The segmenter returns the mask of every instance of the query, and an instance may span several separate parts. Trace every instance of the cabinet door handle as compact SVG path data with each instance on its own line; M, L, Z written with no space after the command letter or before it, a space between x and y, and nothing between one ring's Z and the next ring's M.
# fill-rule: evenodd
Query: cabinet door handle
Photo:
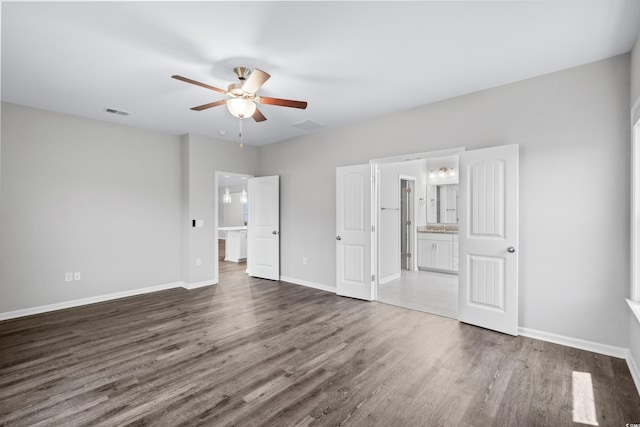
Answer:
M341 240L341 236L337 236L336 239L336 240L340 241Z
M514 247L513 246L509 246L507 249L507 252L511 253L515 253L516 251Z

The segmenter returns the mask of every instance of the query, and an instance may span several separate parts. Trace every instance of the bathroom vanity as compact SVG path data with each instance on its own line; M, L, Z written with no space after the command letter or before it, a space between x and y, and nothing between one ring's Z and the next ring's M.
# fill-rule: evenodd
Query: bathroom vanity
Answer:
M423 227L418 227L418 236L417 240L418 246L418 268L422 270L430 270L457 274L458 268L458 235L457 226L453 227L433 226L427 226Z

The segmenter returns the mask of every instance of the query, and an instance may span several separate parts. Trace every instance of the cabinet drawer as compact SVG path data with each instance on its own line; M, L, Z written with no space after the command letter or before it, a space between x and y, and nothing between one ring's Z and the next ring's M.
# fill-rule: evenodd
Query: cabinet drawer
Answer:
M454 235L450 234L438 233L418 233L418 239L423 240L428 240L441 241L452 242L453 240Z

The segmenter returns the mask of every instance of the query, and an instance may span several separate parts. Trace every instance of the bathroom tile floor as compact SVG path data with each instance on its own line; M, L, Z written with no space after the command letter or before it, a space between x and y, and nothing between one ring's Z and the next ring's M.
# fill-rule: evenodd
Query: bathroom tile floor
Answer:
M456 319L458 318L458 275L424 271L412 271L402 270L400 278L378 286L378 301L385 303Z

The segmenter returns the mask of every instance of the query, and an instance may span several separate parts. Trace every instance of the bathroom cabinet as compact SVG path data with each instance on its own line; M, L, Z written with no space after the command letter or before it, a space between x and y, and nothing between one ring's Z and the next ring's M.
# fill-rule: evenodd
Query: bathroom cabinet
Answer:
M418 268L451 272L457 272L458 268L458 238L457 234L436 233L418 233Z

